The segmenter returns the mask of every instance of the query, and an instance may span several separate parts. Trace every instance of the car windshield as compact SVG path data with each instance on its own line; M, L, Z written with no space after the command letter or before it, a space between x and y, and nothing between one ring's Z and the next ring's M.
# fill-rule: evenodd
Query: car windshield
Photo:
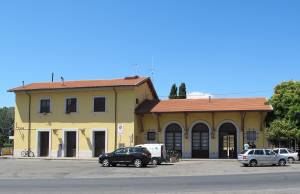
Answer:
M289 152L292 153L296 153L292 150L288 149Z
M278 149L274 150L273 151L278 154Z

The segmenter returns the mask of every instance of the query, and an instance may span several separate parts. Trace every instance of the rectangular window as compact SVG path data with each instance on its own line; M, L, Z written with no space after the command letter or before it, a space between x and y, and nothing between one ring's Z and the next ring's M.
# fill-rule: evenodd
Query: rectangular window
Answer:
M105 97L95 97L94 100L94 112L105 112Z
M264 155L264 151L262 150L255 150L254 154L257 155Z
M41 99L40 102L40 113L50 113L50 99Z
M253 131L248 131L246 132L246 136L247 142L255 142L257 139L257 134L255 130L251 130Z
M147 132L147 140L150 141L155 141L156 139L156 132Z
M67 99L66 100L66 113L78 112L77 111L77 99L75 98L69 98Z

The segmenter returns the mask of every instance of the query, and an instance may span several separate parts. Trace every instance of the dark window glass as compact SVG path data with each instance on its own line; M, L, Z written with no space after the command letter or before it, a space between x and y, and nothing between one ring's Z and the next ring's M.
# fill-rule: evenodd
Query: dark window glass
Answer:
M255 142L257 139L257 135L256 131L248 131L247 130L246 135L247 142Z
M281 149L280 152L280 154L287 154L288 153L286 149Z
M127 149L125 148L121 148L117 150L114 152L117 154L122 154L127 153Z
M77 106L76 108L77 104L77 99L75 98L70 98L66 100L66 113L76 112L77 110Z
M254 154L257 155L264 155L264 151L262 150L255 150Z
M252 151L249 151L248 155L252 155L254 152L254 150L250 150Z
M95 97L94 100L94 112L105 112L105 98L103 97Z
M271 150L265 150L266 155L275 155L275 153Z
M152 141L156 140L156 133L154 132L148 132L147 135L147 139L148 141Z
M278 154L278 148L277 150L273 150L274 152Z
M50 113L50 99L43 99L41 100L40 101L40 113Z

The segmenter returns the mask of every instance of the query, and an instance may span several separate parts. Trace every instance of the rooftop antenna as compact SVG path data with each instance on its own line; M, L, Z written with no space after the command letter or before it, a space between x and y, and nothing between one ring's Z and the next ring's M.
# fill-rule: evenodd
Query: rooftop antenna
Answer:
M64 79L61 75L61 80L63 86L64 84Z
M137 64L133 64L135 73L135 75L139 75L138 74L139 65Z
M54 81L54 73L52 71L52 84Z
M155 69L154 66L154 59L152 55L152 59L150 71L150 76L153 82L154 78Z
M22 83L23 88L25 85L23 80Z

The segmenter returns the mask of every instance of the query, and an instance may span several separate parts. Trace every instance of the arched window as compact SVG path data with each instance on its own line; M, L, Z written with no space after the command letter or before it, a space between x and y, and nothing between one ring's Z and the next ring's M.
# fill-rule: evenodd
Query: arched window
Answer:
M219 158L236 158L237 156L237 130L235 126L231 123L224 123L220 126L219 131Z
M181 157L182 153L182 129L179 124L173 123L169 125L168 125L165 131L165 140L166 150L169 151L175 151L179 153Z
M191 135L192 137L192 158L209 158L209 129L207 125L203 123L197 123L197 124L193 126Z

